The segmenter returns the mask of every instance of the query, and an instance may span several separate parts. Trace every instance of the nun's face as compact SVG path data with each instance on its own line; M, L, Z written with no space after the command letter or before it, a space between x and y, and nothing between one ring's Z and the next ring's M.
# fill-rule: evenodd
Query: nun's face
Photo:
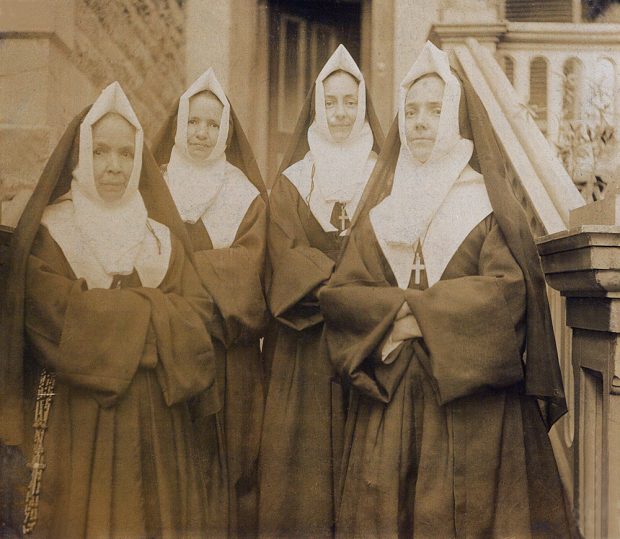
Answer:
M337 142L341 142L347 139L351 132L356 119L358 107L358 88L359 84L353 76L345 72L339 71L327 77L323 82L324 88L326 117L328 126L333 139Z
M128 184L134 164L135 138L135 128L123 117L116 113L107 113L92 126L93 150L93 169L96 189L100 197L107 202L113 202L118 200L123 196Z
M190 98L189 105L189 111L187 129L187 145L189 155L196 160L203 161L208 158L217 142L220 130L220 125L223 109L223 105L217 97L210 93L203 92Z
M442 107L442 103L445 84L442 79L437 76L429 76L416 81L410 88L407 94L405 102L405 121L408 145L414 158L421 162L426 162L430 156L435 143Z

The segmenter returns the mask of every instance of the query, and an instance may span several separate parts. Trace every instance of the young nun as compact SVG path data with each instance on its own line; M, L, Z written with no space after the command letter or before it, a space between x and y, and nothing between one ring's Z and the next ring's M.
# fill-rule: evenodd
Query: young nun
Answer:
M214 307L190 262L189 242L156 164L143 143L143 130L118 82L107 87L94 103L70 124L48 162L16 230L12 246L8 282L2 305L3 344L0 357L4 383L2 387L2 443L20 445L32 461L32 474L26 497L23 531L27 536L51 538L108 537L203 537L210 531L205 520L206 493L195 464L189 401L213 389L216 377L213 347L205 325L212 325ZM21 411L35 432L22 432ZM30 397L28 389L33 388L32 409L21 400Z
M220 397L224 406L220 417L225 433L225 444L221 449L227 463L230 497L229 533L246 537L255 532L257 524L257 463L264 404L263 378L259 342L269 317L263 293L263 282L266 247L266 225L267 203L266 191L255 160L240 123L213 71L209 69L196 80L180 98L177 111L172 116L160 137L155 156L160 163L167 163L162 169L171 193L192 242L196 267L203 284L214 299L220 319L220 328L214 341L217 354Z
M568 537L572 534L547 430L566 410L542 272L526 219L506 180L503 158L483 107L472 88L451 71L447 55L428 42L400 86L398 116L370 181L385 186L382 200L359 220L336 273L319 298L326 322L326 342L335 369L354 387L347 428L337 529L340 537Z
M375 161L382 134L367 94L363 77L358 67L344 46L340 45L321 71L302 111L290 146L270 195L270 220L268 236L271 271L267 297L275 322L264 341L265 360L271 369L261 446L259 532L265 536L331 537L334 522L333 485L340 454L344 406L341 387L333 378L332 370L321 346L322 315L318 305L317 292L330 278L344 238L343 233L349 228Z

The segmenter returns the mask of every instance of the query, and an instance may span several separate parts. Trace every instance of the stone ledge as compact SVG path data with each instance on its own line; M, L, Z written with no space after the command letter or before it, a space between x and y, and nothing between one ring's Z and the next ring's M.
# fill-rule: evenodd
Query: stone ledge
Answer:
M560 252L546 254L542 258L542 262L545 273L554 273L571 271L606 270L617 270L620 274L620 250L618 245L608 246L591 246L573 249Z
M605 332L620 333L620 299L616 298L609 298L571 297L567 299L566 307L567 325L573 328Z
M467 38L474 38L480 42L490 42L496 44L500 41L500 37L506 33L506 24L502 23L473 24L469 23L459 24L444 23L432 25L431 34L438 37L442 45L453 43L464 43Z
M620 295L620 273L615 270L606 270L594 271L590 270L578 271L571 271L569 270L564 272L546 273L546 280L550 287L561 292L561 296L570 297L615 297Z
M566 297L577 297L608 298L620 292L620 229L618 225L620 213L620 200L615 193L610 193L609 198L598 202L572 209L569 219L573 228L537 239L537 244L544 272L550 286L558 290Z
M541 255L546 255L594 246L609 247L615 247L620 246L620 226L614 225L582 225L571 229L561 231L541 237L536 240L538 250Z
M44 34L55 35L66 47L73 47L74 31L75 0L0 0L0 33L7 34Z
M566 297L614 298L620 294L620 227L615 225L584 225L540 238L537 242L543 270L548 284Z
M598 23L560 23L538 22L507 22L507 31L503 38L502 43L516 43L520 44L531 43L538 45L547 44L559 44L568 45L572 48L579 47L586 45L604 46L617 45L620 49L620 24Z

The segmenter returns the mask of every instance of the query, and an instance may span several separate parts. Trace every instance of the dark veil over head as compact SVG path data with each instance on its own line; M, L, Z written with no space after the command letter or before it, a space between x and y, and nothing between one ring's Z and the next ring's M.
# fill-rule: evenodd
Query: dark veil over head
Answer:
M511 252L522 270L525 279L527 299L527 330L525 380L525 393L538 398L542 409L545 423L548 429L567 411L560 369L543 274L538 254L525 213L514 195L507 177L507 168L504 155L497 140L486 111L474 89L463 73L456 69L454 74L458 77L462 87L459 115L460 134L474 142L474 151L469 164L484 176L485 185L495 217L505 237ZM390 194L401 143L397 117L392 124L381 154L369 181L363 202L358 213L358 219L368 214L370 210Z
M255 157L238 117L231 102L230 107L230 127L226 150L226 160L233 165L241 170L260 193L262 198L267 202L267 191ZM168 164L175 141L179 103L178 99L174 105L171 113L166 122L157 135L153 147L153 152L156 162L160 165Z
M73 170L76 160L80 126L91 107L89 106L74 118L68 126L47 162L31 197L14 232L9 250L9 261L1 278L0 307L0 442L7 445L19 445L23 442L24 414L24 320L25 280L29 255L46 206L70 190ZM145 144L142 151L142 164L139 186L149 217L167 226L182 243L188 256L192 257L191 243L154 158Z

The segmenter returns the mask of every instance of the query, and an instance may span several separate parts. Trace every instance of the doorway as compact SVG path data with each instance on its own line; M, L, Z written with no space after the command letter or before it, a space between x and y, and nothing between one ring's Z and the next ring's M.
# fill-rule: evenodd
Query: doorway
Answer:
M270 81L269 100L269 131L267 180L270 187L275 177L308 91L316 78L321 68L339 44L343 43L360 66L361 40L361 0L306 0L296 1L272 0L269 4L269 77Z

